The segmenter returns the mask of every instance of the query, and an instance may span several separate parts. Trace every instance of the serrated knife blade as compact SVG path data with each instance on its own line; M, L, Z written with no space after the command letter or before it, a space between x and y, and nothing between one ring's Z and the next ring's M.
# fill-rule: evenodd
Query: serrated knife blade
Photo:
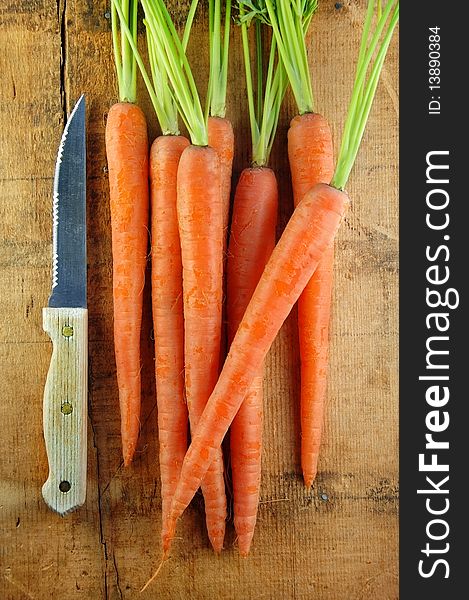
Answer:
M86 307L87 296L86 291L86 157L85 98L83 94L76 104L64 128L57 155L53 191L53 250L52 291L49 300L49 307Z
M49 335L53 344L52 356L44 390L43 411L44 436L49 468L49 475L42 489L44 500L50 508L62 515L69 513L84 503L86 496L88 344L86 276L87 271L86 254L86 146L85 99L82 94L71 113L64 129L57 156L53 191L52 224L53 234L52 289L48 305L43 311L43 328Z

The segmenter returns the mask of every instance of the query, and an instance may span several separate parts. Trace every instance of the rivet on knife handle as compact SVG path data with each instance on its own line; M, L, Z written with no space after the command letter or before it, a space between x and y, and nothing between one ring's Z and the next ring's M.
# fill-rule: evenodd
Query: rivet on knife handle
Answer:
M49 335L53 343L53 351L44 393L44 435L49 465L49 476L42 489L44 499L50 508L62 515L74 510L85 502L86 493L87 429L87 378L88 374L87 309L81 308L43 308L43 328Z

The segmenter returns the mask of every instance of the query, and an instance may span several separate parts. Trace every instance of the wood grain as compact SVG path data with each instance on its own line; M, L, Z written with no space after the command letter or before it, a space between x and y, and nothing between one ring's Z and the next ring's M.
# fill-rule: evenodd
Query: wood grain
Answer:
M9 600L61 598L133 599L156 567L159 558L160 498L150 305L147 288L142 343L143 406L141 438L135 462L127 471L121 465L119 414L112 339L111 252L104 133L106 113L116 97L107 2L86 0L28 1L0 0L0 129L2 137L0 159L0 362L4 380L0 393L1 450L0 511L2 538L0 553L0 597ZM397 555L398 468L397 393L398 102L397 81L398 41L394 36L364 141L348 190L354 202L337 241L329 394L323 447L316 484L310 492L302 484L299 457L299 373L295 310L284 326L267 359L265 382L266 410L261 503L252 552L247 561L238 557L232 525L228 527L225 551L217 558L210 549L205 531L202 499L198 495L182 520L173 553L154 585L140 597L170 599L240 599L395 600L398 596ZM88 492L85 506L63 519L49 510L41 498L41 486L47 475L47 463L42 434L42 394L52 347L41 326L41 308L46 304L50 286L52 174L65 115L83 91L88 95L88 175L89 419ZM364 0L339 3L323 0L313 25L309 46L317 108L331 120L337 146L347 110L365 5ZM231 54L228 113L236 130L235 178L249 160L248 122L240 39L235 31ZM280 178L280 232L293 209L285 144L289 118L296 113L290 93L284 107L271 162ZM201 90L207 82L205 7L202 3L189 53ZM141 104L149 118L151 139L158 133L146 94L141 87ZM172 2L182 17L187 3Z

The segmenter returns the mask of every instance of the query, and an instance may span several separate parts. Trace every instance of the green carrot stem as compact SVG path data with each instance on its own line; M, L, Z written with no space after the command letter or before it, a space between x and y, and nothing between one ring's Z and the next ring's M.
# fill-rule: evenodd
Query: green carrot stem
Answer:
M392 34L398 19L399 13L399 8L397 7L394 13L382 44L379 50L371 70L370 76L363 94L363 100L357 112L357 116L356 125L353 132L353 138L354 142L349 161L346 168L348 173L350 173L359 149L374 98L388 48L392 38Z
M138 0L112 0L111 13L111 17L113 48L114 57L118 82L119 98L120 102L129 102L134 103L136 100L136 63L134 55L132 51L132 42L136 45L137 35L137 16Z
M344 129L342 143L348 145L353 138L352 134L352 130L356 122L356 112L363 99L364 84L369 64L379 40L386 20L382 17L378 22L375 30L372 34L372 39L368 43L368 38L370 34L371 21L376 7L376 1L369 0L366 20L363 32L355 80L347 118ZM389 1L386 16L389 14L392 2ZM372 12L371 17L369 20L370 5Z
M184 29L182 41L182 46L185 52L187 48L196 10L198 5L198 0L192 0L187 17L186 18L186 23Z
M314 112L314 100L305 39L306 34L313 15L317 8L317 0L265 0L268 21L271 25L278 45L278 50L285 68L297 105L300 114Z
M261 119L263 101L262 103L263 89L263 53L262 34L261 30L262 24L259 20L255 20L255 33L256 55L256 78L257 82L256 99L257 100L256 107L256 121L259 123Z
M193 144L203 146L208 145L208 136L206 120L202 110L196 85L185 52L185 48L179 37L165 4L162 0L141 0L144 9L146 20L154 41L159 63L166 74L171 85L170 92L178 108L179 113L187 128Z
M114 2L112 2L111 7L111 15L112 37L114 58L117 76L119 91L119 98L121 98L122 65L120 54L119 35L118 16L116 7Z
M153 102L154 109L162 131L162 135L179 135L178 116L177 107L174 101L171 93L167 76L160 62L156 43L146 20L144 20L146 30L149 59L152 76L152 83L147 84L148 91L151 97L155 96L157 101ZM158 95L155 90L159 90Z
M246 81L246 85L248 104L248 108L251 133L251 138L253 145L259 134L259 130L256 115L254 100L254 96L252 80L251 63L251 59L249 47L248 30L246 22L241 22L241 31L244 62ZM240 15L243 15L243 9L240 4Z
M252 18L247 18L243 3L239 2L239 12L245 69L252 147L252 165L257 166L267 166L278 123L280 109L286 90L288 82L283 64L278 57L276 38L272 35L267 69L266 82L263 81L263 52L262 33L266 21L251 12ZM251 56L248 33L248 27L254 19L255 23L255 38L254 42L256 71L256 92L254 92L253 78L251 67Z
M223 40L223 50L221 66L220 79L221 86L222 88L220 93L226 103L228 67L230 36L231 26L231 0L227 0L225 4L225 18Z
M369 0L362 36L355 80L336 168L331 184L338 189L343 190L347 182L358 152L370 112L384 62L391 39L399 18L399 0L388 0L383 10L379 0ZM372 18L376 10L377 19L374 31L372 31Z
M224 5L225 14L223 28L222 27L222 4L221 0L209 0L209 37L210 59L209 82L207 93L207 114L216 117L225 117L229 50L231 19L231 0L225 0Z
M119 0L112 0L111 8L120 20L121 33L125 38L128 45L132 52L134 62L137 64L147 89L161 128L164 135L175 135L179 133L177 121L177 112L172 104L168 88L164 86L164 79L159 67L158 62L155 58L155 51L153 39L148 39L150 63L153 81L153 85L138 51L136 43L136 20L134 24L134 33L130 30L125 21L125 16L120 5ZM136 68L135 73L131 76L136 87ZM155 88L163 91L158 94L155 92Z

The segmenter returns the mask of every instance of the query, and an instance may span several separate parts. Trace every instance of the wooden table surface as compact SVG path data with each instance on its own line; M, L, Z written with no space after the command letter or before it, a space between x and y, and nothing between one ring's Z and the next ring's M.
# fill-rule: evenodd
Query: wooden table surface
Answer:
M1 368L0 599L191 599L250 599L385 600L398 598L397 549L398 469L397 392L398 148L397 35L392 43L358 160L348 187L353 203L341 229L337 245L327 417L318 477L312 490L305 489L300 475L298 406L299 374L295 310L284 325L269 355L266 368L265 441L260 510L252 551L248 559L238 557L232 523L228 527L224 552L218 558L210 549L205 531L201 496L197 497L181 521L171 558L152 587L139 597L138 592L154 571L160 555L160 493L151 322L147 288L143 335L143 410L140 442L134 464L124 471L121 459L118 404L112 337L110 229L104 136L106 112L117 97L111 50L109 2L84 0L0 0L0 362ZM67 112L82 92L87 95L90 384L89 388L88 493L85 506L63 519L49 510L41 498L41 487L48 473L42 433L42 393L51 351L50 339L42 332L42 307L46 305L50 288L51 250L51 193L56 152ZM309 46L317 108L331 119L336 146L340 138L352 84L365 1L323 2L313 24ZM237 136L235 177L249 160L249 133L239 31L235 31L231 53L228 115L232 118ZM281 181L280 233L292 209L285 141L289 117L296 111L290 94L284 106L272 161ZM207 79L205 8L199 14L190 51L191 60L202 91ZM151 139L158 133L148 99L142 88L141 103L149 118ZM183 16L189 2L171 2Z

